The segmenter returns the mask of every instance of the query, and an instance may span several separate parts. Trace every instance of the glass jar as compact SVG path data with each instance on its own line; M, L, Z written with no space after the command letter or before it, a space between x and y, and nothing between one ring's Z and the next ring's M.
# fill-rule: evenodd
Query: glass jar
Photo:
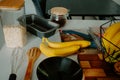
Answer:
M53 8L49 11L48 11L50 15L50 19L51 21L59 24L59 27L63 27L65 24L67 20L67 18L69 14L68 11L69 13L68 9L67 9L63 7L55 7Z
M26 27L19 24L19 21L17 19L21 16L25 15L24 0L23 1L23 3L22 0L21 1L21 3L18 2L19 5L18 6L16 2L16 5L13 4L14 1L9 4L14 5L14 6L10 6L6 4L3 4L4 6L1 5L0 7L1 11L1 18L3 29L4 36L5 42L7 46L8 47L12 48L23 47L26 43L27 38L26 33ZM26 24L26 21L24 21L25 23L23 24ZM8 1L10 0L6 0ZM16 0L18 1L20 0Z

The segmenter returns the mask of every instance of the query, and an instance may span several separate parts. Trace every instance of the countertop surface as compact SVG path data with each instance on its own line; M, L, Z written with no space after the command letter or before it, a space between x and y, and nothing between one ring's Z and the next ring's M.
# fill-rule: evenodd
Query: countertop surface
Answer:
M8 80L9 76L11 72L11 55L14 49L10 48L7 47L4 40L4 36L3 34L2 27L0 24L0 79L4 80ZM41 40L40 38L33 35L29 33L27 33L27 44L21 49L23 50L22 54L26 55L24 57L24 59L19 69L16 74L17 74L17 80L23 80L27 66L27 57L26 53L28 50L29 49L32 47L39 47ZM105 20L68 20L65 26L62 28L60 29L81 29L83 32L83 28L85 32L86 31L90 28L88 27L98 27L102 24L108 21ZM41 54L38 60L35 62L33 70L32 79L30 80L37 80L36 71L36 69L39 63L46 58L48 58L43 54ZM56 32L53 36L52 35L49 39L53 41L61 41L59 32L57 30ZM77 55L71 55L73 56L68 56L68 58L70 58L77 62Z

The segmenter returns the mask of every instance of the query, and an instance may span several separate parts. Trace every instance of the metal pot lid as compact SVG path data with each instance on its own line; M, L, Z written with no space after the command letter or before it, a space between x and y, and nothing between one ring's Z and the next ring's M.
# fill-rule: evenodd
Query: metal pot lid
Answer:
M67 11L69 10L63 7L53 7L51 10L51 14L60 15L64 15L68 14L69 11Z

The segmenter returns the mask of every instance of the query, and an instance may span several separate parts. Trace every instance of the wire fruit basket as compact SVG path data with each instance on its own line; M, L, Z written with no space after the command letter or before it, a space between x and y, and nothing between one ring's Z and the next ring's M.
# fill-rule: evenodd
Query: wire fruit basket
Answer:
M113 24L117 24L115 23L120 22L120 19L112 19L106 22L100 26L100 42L102 50L101 48L101 50L103 54L103 58L106 62L110 63L114 63L120 61L120 47L113 42L112 40L108 39L105 37L104 38L104 34L106 30L107 29L103 27L106 26L111 26ZM109 45L112 45L108 47L109 46L106 46L105 42L109 43ZM110 33L112 32L108 33L111 35ZM115 36L111 37L114 38L114 37ZM120 32L120 31L119 30L119 32ZM118 35L118 37L119 37L119 36ZM120 38L119 39L120 41ZM112 46L112 47L111 48L111 46ZM113 47L114 47L114 48L113 49Z

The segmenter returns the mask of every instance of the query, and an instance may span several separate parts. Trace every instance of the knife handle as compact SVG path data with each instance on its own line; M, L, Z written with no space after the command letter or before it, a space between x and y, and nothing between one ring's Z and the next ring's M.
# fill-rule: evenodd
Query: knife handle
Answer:
M17 78L16 74L12 73L11 75L10 73L9 80L16 80L16 76Z

